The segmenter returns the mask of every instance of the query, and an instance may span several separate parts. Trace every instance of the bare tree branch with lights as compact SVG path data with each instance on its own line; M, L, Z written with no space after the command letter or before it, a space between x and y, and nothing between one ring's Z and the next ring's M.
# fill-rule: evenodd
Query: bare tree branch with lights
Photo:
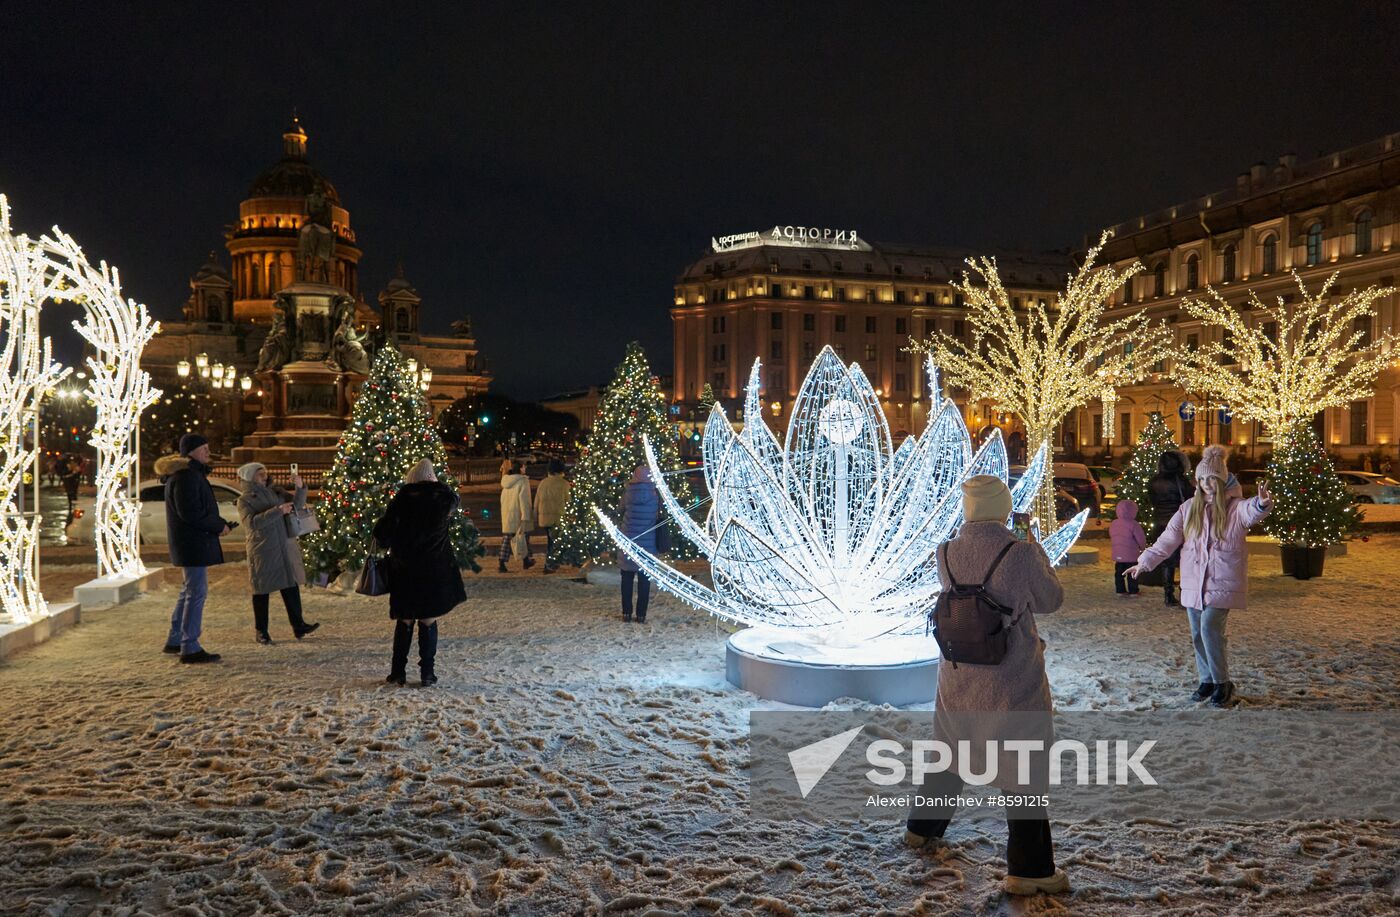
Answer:
M968 258L970 270L952 286L964 296L971 332L970 340L961 340L941 331L912 347L914 351L931 353L950 384L968 390L974 400L991 400L996 410L1017 414L1026 428L1030 451L1051 439L1055 427L1076 408L1099 395L1106 380L1122 385L1135 380L1166 353L1166 331L1142 312L1110 321L1103 318L1110 297L1143 267L1138 262L1123 270L1093 264L1110 234L1104 233L1069 279L1064 292L1053 305L1037 299L1017 308L1002 283L995 257ZM1043 532L1056 530L1052 461L1047 462L1034 509Z
M1184 388L1225 404L1236 419L1261 422L1268 436L1280 439L1299 421L1308 419L1325 409L1372 396L1375 377L1394 358L1389 352L1396 339L1390 331L1374 335L1356 326L1359 320L1375 317L1374 303L1395 290L1374 285L1336 298L1333 292L1339 274L1333 273L1317 292L1310 292L1295 271L1300 302L1291 305L1281 296L1269 307L1251 290L1243 308L1231 305L1215 289L1207 287L1207 297L1187 299L1181 305L1192 318L1223 333L1194 351L1178 345L1172 349L1174 379Z

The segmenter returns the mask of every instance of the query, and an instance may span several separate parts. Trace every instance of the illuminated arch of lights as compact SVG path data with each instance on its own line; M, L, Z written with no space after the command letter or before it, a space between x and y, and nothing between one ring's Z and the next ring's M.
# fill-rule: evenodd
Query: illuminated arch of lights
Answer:
M39 318L44 303L70 300L84 307L84 318L72 324L89 346L87 394L97 408L91 440L97 455L94 531L99 577L137 576L146 572L139 553L139 504L133 492L138 466L139 416L161 396L140 364L141 353L160 328L142 304L123 296L118 271L104 261L93 266L76 241L57 227L37 239L12 233L8 202L0 198L0 321L4 329L4 379L0 386L0 408L7 412L0 425L5 441L0 447L0 495L8 508L27 477L37 474L38 442L25 443L25 425L33 425L41 404L69 372L52 361L50 340L40 337ZM39 516L10 513L0 535L1 591L6 613L17 619L34 619L47 611L36 585Z

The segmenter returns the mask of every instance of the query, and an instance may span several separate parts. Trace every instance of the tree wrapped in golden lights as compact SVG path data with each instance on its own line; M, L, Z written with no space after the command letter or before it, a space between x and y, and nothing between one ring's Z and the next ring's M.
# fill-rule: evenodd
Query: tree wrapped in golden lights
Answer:
M1218 334L1194 351L1180 345L1172 349L1174 379L1183 387L1228 407L1236 420L1261 422L1266 433L1277 441L1285 440L1297 421L1308 420L1324 409L1371 397L1375 377L1394 358L1388 354L1396 337L1389 331L1373 335L1370 330L1375 301L1395 291L1375 285L1336 297L1333 292L1338 276L1335 272L1314 294L1295 273L1300 301L1293 305L1280 296L1273 307L1265 304L1252 290L1243 308L1231 305L1212 287L1205 298L1186 299L1182 304L1187 314Z
M961 340L941 331L914 346L915 351L930 352L952 386L967 390L973 400L990 400L996 410L1015 413L1026 427L1028 452L1051 439L1056 426L1080 405L1100 395L1102 379L1113 379L1125 384L1137 378L1166 352L1166 336L1161 326L1140 313L1108 321L1104 315L1110 296L1143 267L1135 263L1122 271L1093 265L1109 235L1105 233L1073 274L1055 303L1031 298L1024 307L1015 305L1001 280L994 257L968 258L969 270L952 286L964 296L971 333L970 340ZM1047 462L1035 507L1042 531L1048 534L1056 529L1052 462Z

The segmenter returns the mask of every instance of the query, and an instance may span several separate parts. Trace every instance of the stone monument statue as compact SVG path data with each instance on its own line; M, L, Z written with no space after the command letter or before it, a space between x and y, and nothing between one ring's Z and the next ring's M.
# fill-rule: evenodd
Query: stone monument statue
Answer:
M298 243L298 279L308 281L331 282L331 269L335 255L335 238L332 226L331 204L320 190L314 190L306 196L307 217L300 229Z
M261 347L256 372L260 372L279 369L290 359L293 349L293 342L288 320L291 310L291 305L285 294L278 294L275 300L275 309L270 330Z
M345 372L363 374L368 374L370 367L368 354L364 345L365 336L357 333L354 328L355 312L355 302L348 296L340 296L334 303L331 314L334 331L326 361L327 366Z

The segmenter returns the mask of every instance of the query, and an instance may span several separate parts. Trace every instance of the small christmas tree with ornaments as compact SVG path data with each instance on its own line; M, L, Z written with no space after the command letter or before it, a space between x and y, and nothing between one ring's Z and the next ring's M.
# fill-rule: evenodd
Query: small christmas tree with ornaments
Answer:
M1119 500L1132 499L1139 507L1139 519L1150 518L1151 512L1150 482L1158 471L1160 457L1165 452L1179 449L1160 412L1151 412L1148 423L1140 432L1137 444L1126 468L1118 480L1116 494Z
M642 437L649 439L662 472L681 472L676 429L669 418L666 399L639 343L628 343L625 356L605 394L575 470L572 490L555 534L550 563L576 565L614 553L616 547L597 520L594 506L615 517L625 488L638 466L647 464ZM694 557L694 547L680 538L678 529L662 507L661 514L670 530L673 557ZM678 474L669 480L670 489L682 506L689 508L693 500L689 483Z
M403 356L392 345L381 348L355 403L350 422L339 442L335 462L324 480L317 512L322 528L300 539L307 568L333 578L343 571L360 570L367 555L374 528L411 468L424 458L432 460L438 479L456 491L457 484L447 467L445 450L417 381L408 370ZM453 511L449 531L459 567L480 571L475 559L482 554L476 529L459 508Z
M1262 523L1266 532L1285 544L1307 547L1322 547L1341 542L1353 534L1362 518L1350 491L1338 476L1311 423L1305 421L1294 424L1276 445L1268 466L1268 484L1274 503L1272 512Z

